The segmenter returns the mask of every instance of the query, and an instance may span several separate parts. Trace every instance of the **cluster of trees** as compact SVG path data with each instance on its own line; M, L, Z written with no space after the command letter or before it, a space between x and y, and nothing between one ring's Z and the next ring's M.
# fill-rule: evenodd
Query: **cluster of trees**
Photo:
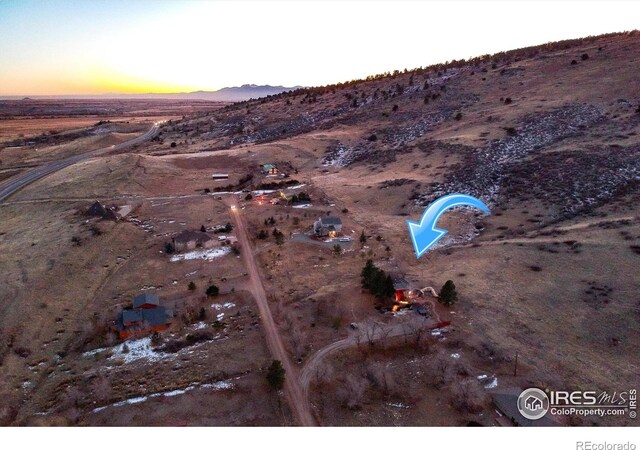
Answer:
M311 200L310 196L306 193L302 192L296 195L293 195L290 201L292 204L304 202L310 202Z
M368 259L365 265L361 272L362 287L368 290L380 300L386 299L394 295L395 292L392 279L390 275L386 274L383 270L376 267L371 259Z

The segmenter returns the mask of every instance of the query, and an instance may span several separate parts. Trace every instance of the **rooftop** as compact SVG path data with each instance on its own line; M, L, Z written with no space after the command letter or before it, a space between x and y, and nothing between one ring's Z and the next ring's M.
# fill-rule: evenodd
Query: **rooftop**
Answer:
M324 216L326 217L321 217L320 220L323 226L336 225L342 225L342 221L339 217L331 216Z
M174 238L173 238L175 242L182 243L187 243L192 241L199 242L206 242L212 239L212 238L208 233L200 231L190 230L185 230L177 234Z
M148 292L144 292L135 296L133 300L133 307L136 308L140 307L141 305L150 304L158 306L159 304L159 299L157 295Z
M117 329L121 331L123 330L132 329L148 326L154 326L165 325L169 322L170 316L164 306L151 309L123 310L117 322ZM129 323L134 321L134 325L125 326L124 323Z

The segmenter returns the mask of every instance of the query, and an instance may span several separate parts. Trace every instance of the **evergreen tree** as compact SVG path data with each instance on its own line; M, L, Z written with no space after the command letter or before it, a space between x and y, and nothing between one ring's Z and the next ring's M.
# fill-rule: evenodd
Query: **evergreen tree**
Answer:
M454 282L451 280L447 280L441 289L439 293L439 301L443 304L449 306L457 301L457 293Z
M206 291L206 295L210 297L214 297L219 295L219 288L215 285L213 284L209 286Z
M376 269L371 258L366 263L361 272L362 282L362 287L368 289L371 287L371 282L375 269Z
M285 370L282 365L281 361L275 359L270 366L267 373L267 380L269 384L273 389L280 390L284 386L285 376Z

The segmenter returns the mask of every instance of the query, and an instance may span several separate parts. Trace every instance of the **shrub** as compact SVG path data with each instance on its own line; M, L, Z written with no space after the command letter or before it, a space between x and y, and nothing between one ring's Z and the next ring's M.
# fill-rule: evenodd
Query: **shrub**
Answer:
M176 142L171 142L170 146L171 148L175 148L177 146Z
M581 60L584 61L588 60L589 59L589 55L587 53L583 53L581 56Z
M463 113L459 112L454 116L454 119L458 121L461 120L462 116L462 114Z
M171 242L166 242L164 246L164 250L166 254L173 254L175 251L175 247L173 243Z
M396 104L392 107L392 111L394 112L398 111L399 108L397 104Z
M252 200L253 197L251 193L249 193L245 196L245 200L248 201Z
M368 141L373 142L377 141L377 136L376 134L372 134L368 137Z
M206 232L206 228L203 224L200 229L201 232Z
M257 238L262 240L267 239L268 235L268 233L264 230L260 230L260 231L257 236Z
M279 230L275 228L274 227L273 233L272 233L275 239L276 244L278 245L282 245L284 242L284 234Z
M577 63L578 62L574 59L575 60L572 60L570 64L572 65L576 65Z
M19 356L23 358L26 358L30 356L32 351L27 348L23 347L18 347L14 349L14 353Z
M505 98L504 103L506 104L510 104L512 103L512 99L510 97L506 97L508 98Z
M194 281L190 281L188 285L189 292L190 291L195 291L197 287Z

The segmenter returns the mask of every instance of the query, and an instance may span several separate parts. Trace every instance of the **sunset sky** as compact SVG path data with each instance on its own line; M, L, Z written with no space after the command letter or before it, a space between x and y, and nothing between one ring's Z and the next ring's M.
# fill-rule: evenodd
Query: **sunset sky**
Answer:
M248 83L280 85L321 85L397 69L410 68L557 40L640 28L640 12L637 2L506 2L420 1L398 2L286 1L282 2L152 1L26 1L0 0L0 96L168 92L211 90Z

